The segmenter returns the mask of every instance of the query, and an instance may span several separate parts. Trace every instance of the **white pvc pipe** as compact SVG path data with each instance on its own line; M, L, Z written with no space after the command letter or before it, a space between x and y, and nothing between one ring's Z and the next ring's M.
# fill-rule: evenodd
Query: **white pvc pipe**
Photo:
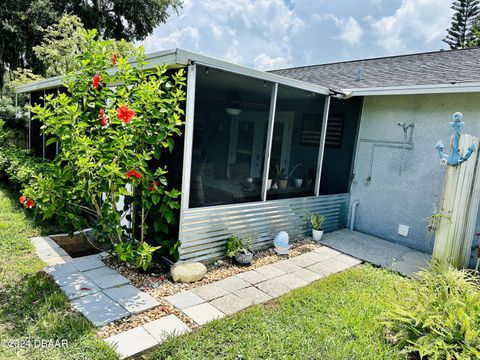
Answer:
M355 220L356 216L357 208L358 207L360 203L359 201L355 201L352 205L352 208L350 222L350 228L349 226L350 231L353 231L354 229Z

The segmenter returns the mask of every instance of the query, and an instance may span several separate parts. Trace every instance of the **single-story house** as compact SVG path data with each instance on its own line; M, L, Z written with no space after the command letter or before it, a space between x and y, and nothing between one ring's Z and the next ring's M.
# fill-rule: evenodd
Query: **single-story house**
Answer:
M276 233L285 229L293 240L305 236L307 230L304 226L305 215L312 212L325 213L327 232L347 227L426 252L432 252L434 236L427 231L428 219L440 202L445 168L441 166L433 145L440 139L448 140L451 135L449 123L452 114L458 110L465 115L466 133L480 134L480 48L378 58L293 68L264 72L178 49L151 54L147 59L152 65L165 64L172 69L187 67L187 97L183 137L177 141L174 153L176 166L170 168L171 184L182 191L178 230L180 259L208 261L224 256L225 241L230 234L252 237L254 246L270 245ZM47 93L61 87L61 78L57 77L19 87L16 92L31 93L31 102L37 102ZM38 156L52 157L59 147L45 147L46 140L40 131L40 124L30 124L30 146Z

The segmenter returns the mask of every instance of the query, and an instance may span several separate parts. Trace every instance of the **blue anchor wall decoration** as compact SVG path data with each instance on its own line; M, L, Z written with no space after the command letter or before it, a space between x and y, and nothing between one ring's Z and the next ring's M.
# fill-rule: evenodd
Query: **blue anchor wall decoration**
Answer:
M467 152L464 156L461 156L459 152L459 143L461 131L464 125L463 118L463 114L459 112L455 112L452 117L453 121L450 124L454 131L453 147L449 155L443 152L445 147L440 139L435 146L435 147L441 160L440 161L442 165L446 165L457 166L468 160L469 158L476 149L475 144L472 144L468 147Z

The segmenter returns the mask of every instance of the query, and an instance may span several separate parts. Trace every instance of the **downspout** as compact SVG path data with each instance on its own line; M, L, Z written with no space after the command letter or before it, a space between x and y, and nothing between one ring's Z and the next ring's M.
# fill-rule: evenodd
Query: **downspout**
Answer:
M354 201L351 208L351 214L349 230L352 231L354 230L354 226L356 217L357 207L359 206L360 202L358 201Z

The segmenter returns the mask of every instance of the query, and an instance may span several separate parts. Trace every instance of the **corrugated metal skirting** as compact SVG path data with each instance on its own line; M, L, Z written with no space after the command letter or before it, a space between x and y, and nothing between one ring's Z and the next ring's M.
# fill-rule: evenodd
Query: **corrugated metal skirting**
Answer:
M225 256L225 240L232 234L240 236L251 236L254 249L264 248L272 245L273 239L278 232L283 230L289 233L291 242L302 238L310 232L304 225L306 215L314 212L326 215L325 231L333 231L345 227L347 219L350 194L323 195L322 196L288 199L261 202L237 204L190 209L182 211L179 254L181 260L209 262Z

